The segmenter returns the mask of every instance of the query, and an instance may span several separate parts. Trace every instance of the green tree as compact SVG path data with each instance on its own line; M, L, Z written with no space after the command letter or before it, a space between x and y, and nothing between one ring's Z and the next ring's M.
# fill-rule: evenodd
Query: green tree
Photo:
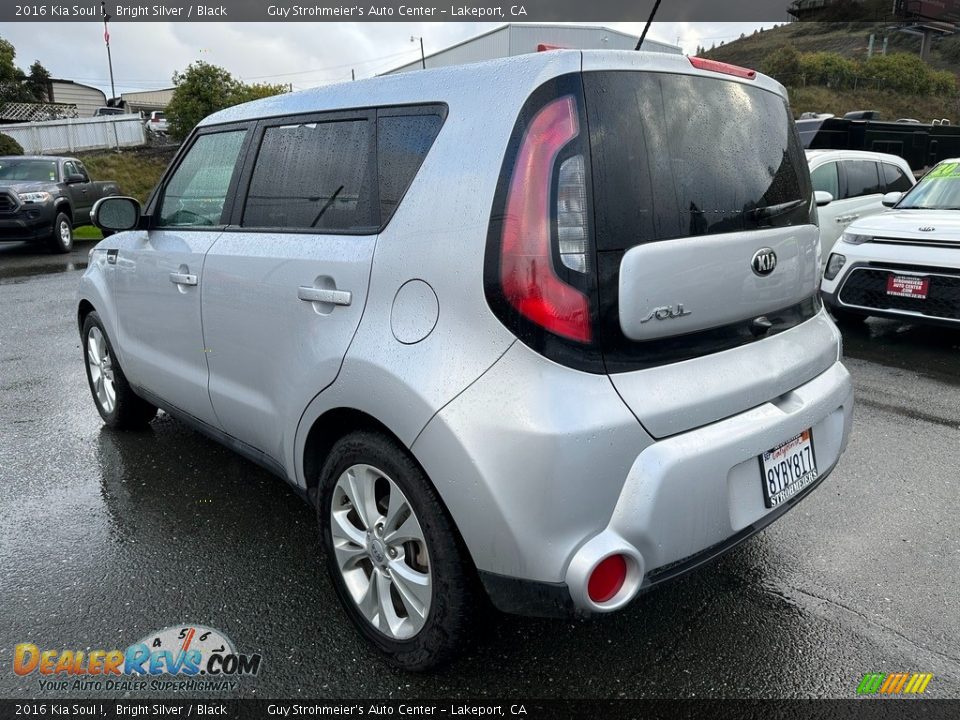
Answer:
M47 82L51 75L38 61L34 62L30 69L30 75L25 74L15 63L16 51L12 43L0 37L0 102L47 102Z
M27 89L34 100L38 102L49 102L48 86L50 79L50 73L39 61L35 61L31 66L25 82Z
M794 86L798 84L800 77L799 73L800 55L794 46L790 44L786 44L772 51L761 60L760 67L761 72L770 76L786 86Z
M170 134L174 139L182 140L200 120L217 111L245 102L285 92L286 86L259 84L247 85L236 79L226 69L199 61L189 65L183 72L176 72L173 77L175 88L172 99L166 111Z

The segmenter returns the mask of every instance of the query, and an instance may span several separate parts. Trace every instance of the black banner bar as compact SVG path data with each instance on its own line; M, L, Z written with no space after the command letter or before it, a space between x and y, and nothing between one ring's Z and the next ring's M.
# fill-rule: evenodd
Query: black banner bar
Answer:
M279 21L314 22L348 21L353 22L510 22L645 21L655 0L460 0L342 0L338 3L327 0L213 0L198 2L192 0L130 1L106 3L106 11L111 17L111 22L196 22L215 21L248 22ZM774 22L791 20L788 11L789 0L729 0L719 3L714 0L674 0L661 4L656 21L719 21ZM102 21L101 2L97 0L23 0L4 0L0 5L0 22L31 21L53 22Z
M188 700L120 699L0 700L0 718L92 718L111 720L126 718L223 718L230 720L271 720L331 718L424 718L448 720L470 720L496 718L513 718L520 720L697 720L701 718L714 720L955 720L960 714L960 700L936 700L917 697L909 700L876 698L852 700L633 700L483 700L303 700Z

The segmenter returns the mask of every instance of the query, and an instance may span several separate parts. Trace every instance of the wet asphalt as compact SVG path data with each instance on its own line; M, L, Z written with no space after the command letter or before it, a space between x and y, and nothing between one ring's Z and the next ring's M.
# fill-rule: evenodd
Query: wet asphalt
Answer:
M642 597L624 612L586 622L534 620L493 614L477 620L482 640L452 667L427 675L406 675L383 666L349 628L321 565L313 513L283 482L161 413L145 433L118 433L103 428L86 387L73 298L91 243L80 243L70 256L52 256L15 243L0 247L0 697L65 697L40 693L36 680L12 673L13 647L27 641L47 649L121 649L152 631L182 623L197 623L223 630L241 651L262 653L264 668L229 697L298 698L392 698L851 697L865 672L930 672L928 697L960 697L960 473L960 375L957 362L960 333L875 320L844 332L847 362L856 383L857 405L851 443L837 470L791 513L717 562Z

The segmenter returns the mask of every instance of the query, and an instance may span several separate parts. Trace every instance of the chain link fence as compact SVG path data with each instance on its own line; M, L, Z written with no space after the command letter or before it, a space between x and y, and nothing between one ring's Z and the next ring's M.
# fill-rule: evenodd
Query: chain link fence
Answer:
M0 125L0 132L16 140L23 147L25 154L42 154L73 153L90 150L140 147L148 142L142 118L137 114L78 119L68 119Z

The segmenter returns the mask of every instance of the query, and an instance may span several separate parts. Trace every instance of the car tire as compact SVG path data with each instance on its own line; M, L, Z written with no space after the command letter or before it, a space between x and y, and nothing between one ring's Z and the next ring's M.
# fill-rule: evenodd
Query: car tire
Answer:
M423 470L398 442L381 434L360 430L338 440L329 453L320 473L318 515L328 570L340 601L357 630L391 665L407 671L424 671L449 661L469 642L469 629L477 623L481 594L476 572L456 528Z
M157 407L137 396L130 386L116 358L107 334L97 312L92 311L85 317L82 328L82 343L88 384L98 411L107 427L118 429L142 429L157 415Z
M65 212L58 212L53 226L53 230L49 240L49 245L51 252L59 254L65 254L70 252L73 247L73 226L70 218Z
M838 308L831 308L830 311L835 320L838 324L851 325L851 326L863 324L866 320L868 316L866 315Z

